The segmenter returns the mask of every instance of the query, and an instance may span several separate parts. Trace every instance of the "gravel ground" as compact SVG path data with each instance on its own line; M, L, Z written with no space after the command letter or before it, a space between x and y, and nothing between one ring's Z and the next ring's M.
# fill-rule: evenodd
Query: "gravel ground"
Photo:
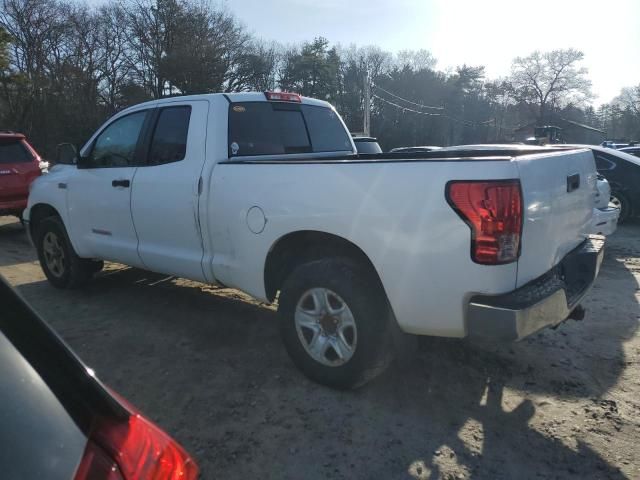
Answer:
M640 420L639 333L640 224L622 226L609 240L600 278L584 303L588 310L584 322L570 321L516 344L501 347L472 345L460 340L421 338L419 351L405 368L394 367L376 381L355 392L336 392L309 382L293 367L280 343L274 310L234 290L217 288L111 264L85 290L57 291L46 282L21 226L9 218L0 218L0 271L103 379L179 440L197 458L204 479L281 479L285 478L332 479L472 478L489 479L640 478Z

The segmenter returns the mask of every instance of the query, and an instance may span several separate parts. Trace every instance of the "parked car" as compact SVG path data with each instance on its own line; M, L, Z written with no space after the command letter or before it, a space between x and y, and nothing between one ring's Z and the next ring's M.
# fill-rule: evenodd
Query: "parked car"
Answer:
M198 467L181 446L121 397L100 382L95 375L0 276L0 303L2 307L0 318L0 434L0 462L4 479L86 480L137 480L174 479L193 480L198 477Z
M402 333L512 341L569 318L597 276L603 252L603 239L589 237L596 184L594 157L588 150L558 152L518 145L509 150L478 151L465 149L413 153L409 156L381 154L360 158L345 124L329 103L288 93L244 93L176 97L140 104L120 112L99 128L75 158L72 146L60 146L61 158L76 159L68 165L59 164L34 183L25 215L44 273L56 288L81 287L99 267L99 260L111 260L144 269L240 289L265 302L277 299L283 341L294 362L310 378L335 388L359 386L383 369L392 356L392 342Z
M619 151L625 153L638 157L640 157L640 146L629 146L631 147L626 147L619 149Z
M618 221L620 213L620 209L610 203L611 188L608 182L604 176L597 174L595 198L593 210L590 233L598 235L610 235L614 233L617 228ZM462 147L469 150L475 150L479 151L492 150L496 151L505 150L511 150L514 144L477 144L452 147L446 147L442 151L454 150ZM578 148L589 149L589 146L579 145L568 147L564 145L554 145L549 148L554 148L558 147L567 149Z
M443 147L435 146L414 146L412 147L397 147L390 150L389 153L410 153L427 152L437 150Z
M44 162L35 150L27 141L24 135L9 131L0 131L0 215L13 215L22 219L22 212L26 208L29 191L29 187L33 180L47 170L48 164Z
M613 141L605 141L600 144L601 148L602 147L613 149L621 149L637 145L638 142L621 143L617 143Z
M611 190L610 205L620 209L619 222L621 223L640 214L640 158L623 151L605 147L586 145L568 145L563 148L574 148L579 147L590 148L594 155L598 172L608 180Z
M620 208L611 204L611 191L610 184L603 175L598 174L597 179L597 191L593 213L591 233L602 235L611 235L616 231L620 213Z
M358 154L375 154L382 153L382 150L375 137L370 137L354 136L353 140L357 150Z

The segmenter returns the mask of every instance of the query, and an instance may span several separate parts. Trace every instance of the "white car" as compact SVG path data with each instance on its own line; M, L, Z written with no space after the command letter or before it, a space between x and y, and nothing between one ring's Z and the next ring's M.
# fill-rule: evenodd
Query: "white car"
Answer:
M345 388L361 385L387 364L399 333L514 341L569 318L596 278L603 255L604 238L590 236L597 177L592 153L586 150L556 151L532 147L479 151L462 148L456 150L358 156L353 141L339 115L328 103L283 92L198 95L164 99L137 105L120 112L100 127L77 155L69 144L60 147L60 162L33 184L25 217L43 269L51 284L62 289L82 286L107 260L189 279L237 288L265 302L277 301L284 344L298 367L310 378L332 387Z

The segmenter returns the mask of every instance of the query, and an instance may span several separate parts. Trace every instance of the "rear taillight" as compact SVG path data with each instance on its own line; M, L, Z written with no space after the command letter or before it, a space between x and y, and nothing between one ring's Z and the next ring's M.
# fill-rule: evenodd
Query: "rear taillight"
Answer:
M471 257L475 263L492 265L508 263L516 261L519 255L523 216L522 209L522 198L519 180L500 180L498 181L453 181L448 183L446 189L446 197L448 202L471 229Z
M265 95L268 101L275 101L292 102L301 103L301 97L298 93L280 92L265 92Z
M195 480L198 476L199 470L196 464L181 446L158 427L138 413L133 412L127 421L99 421L91 435L74 480ZM128 409L129 404L122 402Z

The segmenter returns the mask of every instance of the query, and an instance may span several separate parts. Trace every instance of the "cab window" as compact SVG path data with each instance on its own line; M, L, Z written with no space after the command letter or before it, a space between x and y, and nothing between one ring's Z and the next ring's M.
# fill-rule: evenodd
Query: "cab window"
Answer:
M606 155L598 152L595 156L596 166L597 170L600 171L613 170L616 166L616 164L610 160L610 157Z
M229 116L229 136L228 141L229 157L312 153L352 150L350 138L338 116L331 108L318 106L273 102L238 102L230 105Z
M191 110L191 106L175 106L161 109L155 127L149 153L149 165L160 165L180 161L185 158L187 146L187 140Z
M90 155L87 161L87 168L127 167L136 165L136 149L147 113L147 111L141 111L127 115L116 120L112 123L96 138Z

